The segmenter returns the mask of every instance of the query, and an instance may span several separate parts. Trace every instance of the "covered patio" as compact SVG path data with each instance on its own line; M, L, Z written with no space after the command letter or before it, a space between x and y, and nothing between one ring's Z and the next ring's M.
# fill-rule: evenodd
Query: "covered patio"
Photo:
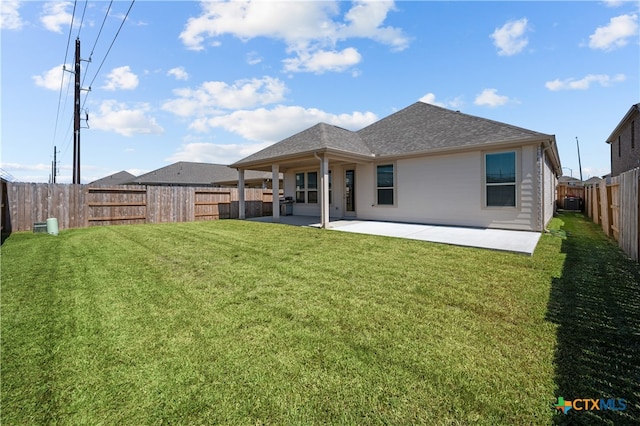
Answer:
M453 245L488 249L532 255L542 234L536 232L480 228L390 222L354 220L333 220L325 228L338 231L409 239L448 244ZM320 218L308 216L281 216L280 223L286 225L323 228ZM272 222L272 217L257 217L248 220L260 222Z

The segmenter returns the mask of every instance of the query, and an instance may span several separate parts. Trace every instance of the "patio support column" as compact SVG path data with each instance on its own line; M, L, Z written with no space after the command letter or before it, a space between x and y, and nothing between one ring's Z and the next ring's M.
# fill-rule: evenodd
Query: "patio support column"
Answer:
M273 211L272 222L280 222L280 213L279 190L279 164L272 164L272 181L273 197L272 195L273 201Z
M239 215L239 219L246 219L245 210L245 193L244 195L245 180L244 169L238 169L238 195Z
M320 196L321 218L321 224L322 228L329 228L329 216L330 212L329 205L329 162L327 157L324 154L320 160L320 185L321 189Z

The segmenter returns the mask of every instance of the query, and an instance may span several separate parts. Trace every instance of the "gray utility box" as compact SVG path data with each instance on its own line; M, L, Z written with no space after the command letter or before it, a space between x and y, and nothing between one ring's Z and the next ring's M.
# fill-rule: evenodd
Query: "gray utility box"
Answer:
M47 223L45 222L34 222L33 227L33 232L36 233L47 233Z
M576 211L581 209L580 202L581 201L579 197L565 197L564 202L564 209L567 210L576 210Z

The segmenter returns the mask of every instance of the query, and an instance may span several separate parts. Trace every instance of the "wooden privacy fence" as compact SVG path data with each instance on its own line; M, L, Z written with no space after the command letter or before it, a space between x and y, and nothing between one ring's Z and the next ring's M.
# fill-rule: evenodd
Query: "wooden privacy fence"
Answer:
M640 168L636 168L613 178L603 179L597 183L586 186L585 191L585 209L587 214L596 224L600 224L604 232L615 239L625 253L634 260L639 261L640 241L640 193Z
M34 222L43 222L52 217L57 218L59 229L67 229L101 225L179 222L233 218L239 218L238 188L185 187L177 186L139 186L135 185L103 186L3 182L3 197L2 220L3 232L22 231L32 230ZM245 217L254 217L272 214L272 189L245 188Z

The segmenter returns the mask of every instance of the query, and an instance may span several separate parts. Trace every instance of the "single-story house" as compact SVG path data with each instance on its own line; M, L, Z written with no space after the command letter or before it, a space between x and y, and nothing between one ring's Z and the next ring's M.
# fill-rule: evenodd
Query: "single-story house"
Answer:
M611 176L618 176L619 174L640 166L640 134L640 103L631 106L631 107L613 131L606 141L610 145L611 165Z
M178 186L207 186L225 188L234 187L238 187L238 175L237 170L226 165L207 163L191 162L181 161L176 163L157 169L129 180L124 184L149 185ZM245 177L244 186L250 188L271 188L272 174L258 171L248 171ZM281 174L278 178L282 179Z
M135 179L135 175L132 174L126 171L121 171L102 178L89 183L89 185L120 185L125 184L129 182L134 179Z
M554 214L557 178L563 173L554 136L458 112L421 102L417 102L358 131L351 131L324 123L320 123L270 146L231 165L239 171L239 180L243 181L249 170L270 171L275 176L282 172L284 177L284 196L293 198L293 215L320 216L323 228L334 218L353 218L357 219L535 231L542 231ZM274 221L279 220L280 209L273 208ZM243 201L241 197L240 214L243 218Z

